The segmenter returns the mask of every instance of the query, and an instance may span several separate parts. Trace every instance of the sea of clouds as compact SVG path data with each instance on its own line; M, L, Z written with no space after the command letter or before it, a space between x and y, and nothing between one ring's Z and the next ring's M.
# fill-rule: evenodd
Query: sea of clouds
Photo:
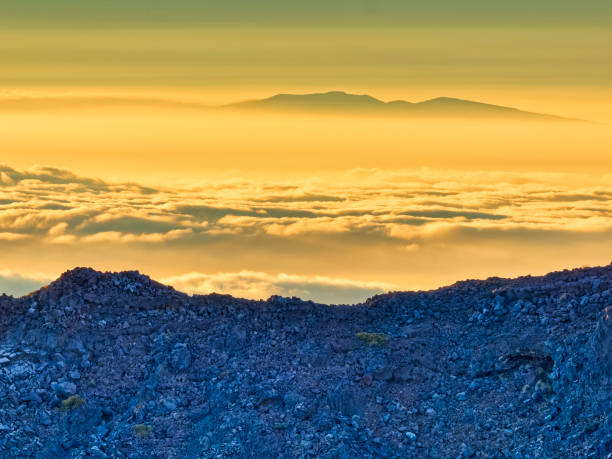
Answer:
M490 262L508 247L524 247L526 260L534 247L556 247L561 254L568 246L599 245L604 252L609 247L612 234L612 189L610 176L594 181L578 175L443 171L425 169L394 171L371 169L351 170L332 179L312 177L295 180L258 181L235 178L177 186L144 186L134 183L114 183L79 176L62 169L41 166L22 171L0 165L0 247L14 259L18 256L36 258L43 250L55 254L82 252L90 255L82 257L86 263L101 246L108 253L137 253L143 272L161 272L145 254L177 254L173 269L164 269L161 280L193 293L221 292L262 299L272 294L292 295L332 302L355 301L386 290L406 287L389 278L381 257L387 253L389 262L397 260L397 269L406 269L402 260L409 259L434 273L437 264L442 280L446 263L457 263L459 247ZM33 262L31 271L15 270L7 261L0 272L0 291L19 295L47 282L62 271L60 254L56 263L46 263L46 271ZM341 264L330 270L335 261L323 262L325 255L349 258L356 250L364 254L353 263L358 273L345 268L346 275L339 275ZM371 256L371 275L365 267L363 257ZM203 253L201 266L194 258L194 253ZM211 260L225 258L217 270ZM303 265L296 263L291 257L303 257Z

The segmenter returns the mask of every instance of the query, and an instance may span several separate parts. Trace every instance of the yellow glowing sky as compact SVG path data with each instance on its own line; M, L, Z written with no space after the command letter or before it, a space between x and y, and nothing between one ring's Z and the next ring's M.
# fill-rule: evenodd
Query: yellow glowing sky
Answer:
M321 13L264 1L252 24L246 13L208 2L178 1L176 10L138 20L137 8L131 4L121 21L112 1L102 6L73 5L62 14L41 1L41 13L29 16L14 5L0 21L0 199L0 291L22 294L78 264L103 269L137 269L191 292L219 291L257 298L277 293L337 302L355 302L386 289L431 288L468 277L540 273L559 268L611 262L612 245L612 29L597 19L609 8L602 2L573 16L571 2L558 2L553 16L520 0L502 14L484 2L468 2L464 13L447 8L437 22L434 7L406 5L402 2L365 3L347 16L336 2L313 2ZM324 92L334 90L371 95L386 101L400 99L414 102L445 95L590 121L582 123L496 120L406 119L335 113L331 115L222 111L215 106L282 93ZM266 7L281 21L270 24Z
M15 167L27 168L36 163L68 168L80 174L116 180L133 180L150 184L163 180L193 180L211 178L230 170L277 176L315 174L325 171L358 168L400 168L431 167L447 169L480 169L534 171L578 171L598 173L612 169L612 128L602 123L539 123L516 121L409 120L405 119L232 112L202 109L180 109L154 106L107 105L74 108L60 100L58 108L0 110L0 143L9 156L3 161Z

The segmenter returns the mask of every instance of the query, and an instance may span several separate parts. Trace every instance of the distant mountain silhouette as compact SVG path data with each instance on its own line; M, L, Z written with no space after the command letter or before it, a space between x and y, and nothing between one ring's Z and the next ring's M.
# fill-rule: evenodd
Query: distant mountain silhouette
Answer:
M141 97L96 96L52 97L0 97L0 110L34 110L80 108L93 108L101 106L143 106L163 108L204 110L233 109L307 113L327 113L341 115L356 115L422 118L453 118L457 119L468 118L543 120L560 121L585 121L544 114L524 111L514 108L455 98L440 97L415 103L402 100L385 102L369 95L352 94L341 91L333 91L324 93L300 94L279 94L264 99L250 100L219 106L212 106L196 101Z
M280 94L264 99L243 101L224 106L225 108L269 110L303 112L326 112L350 114L362 114L386 116L417 117L487 118L502 118L556 120L570 120L552 115L529 112L513 108L472 101L446 97L440 97L416 103L400 100L385 102L368 95L360 95L352 94L341 91L333 91L325 93L301 94Z

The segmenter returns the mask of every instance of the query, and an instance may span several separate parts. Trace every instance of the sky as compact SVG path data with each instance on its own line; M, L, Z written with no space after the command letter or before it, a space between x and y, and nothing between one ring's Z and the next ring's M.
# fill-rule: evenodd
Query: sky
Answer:
M2 22L9 25L58 24L62 26L107 24L202 25L243 25L255 24L268 26L285 25L293 26L300 25L314 26L329 25L334 27L359 25L364 26L423 26L459 24L471 27L486 25L533 25L537 26L562 25L608 25L612 7L606 0L585 0L578 5L573 0L541 0L534 2L527 0L501 0L494 2L486 0L468 0L461 2L450 0L437 0L426 2L408 2L401 0L314 0L307 2L292 0L265 0L254 2L247 0L234 0L230 2L219 0L183 0L172 2L161 0L133 0L127 3L119 0L106 0L102 2L83 2L79 0L57 0L53 2L42 0L29 0L21 2L12 2L3 6Z
M355 303L382 291L432 288L470 277L511 276L611 262L612 133L612 3L601 1L430 1L174 1L87 2L30 0L3 5L0 17L0 187L0 291L21 296L77 265L106 270L136 269L191 293L223 292L256 299L278 294L339 303ZM401 99L415 102L444 95L580 119L586 122L384 118L346 113L314 114L223 111L217 106L282 93L324 92L334 90L371 95L386 101Z

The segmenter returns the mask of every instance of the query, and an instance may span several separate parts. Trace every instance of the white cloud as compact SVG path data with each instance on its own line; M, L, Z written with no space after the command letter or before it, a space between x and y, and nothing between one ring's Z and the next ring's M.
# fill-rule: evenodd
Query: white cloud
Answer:
M194 230L190 229L182 229L172 230L165 233L142 233L138 234L130 233L124 233L117 231L107 231L81 237L80 241L85 243L92 242L116 242L127 243L136 242L155 243L180 240L179 239L191 236Z
M254 299L266 299L272 295L293 296L325 303L332 303L347 302L354 303L361 302L376 294L395 289L392 284L381 282L363 282L347 279L318 276L292 275L284 273L274 274L250 271L241 271L234 273L217 273L209 274L194 272L165 278L161 281L168 284L182 291L199 294L224 293L236 296Z
M62 222L50 228L48 232L49 236L63 236L68 226L67 222Z
M16 233L8 232L0 232L0 240L7 241L15 241L19 240L26 239L31 236L27 234Z
M33 273L27 274L21 273L17 273L7 269L0 270L0 293L4 293L15 296L21 296L31 292L47 284L53 280L53 277L46 274L38 273Z

